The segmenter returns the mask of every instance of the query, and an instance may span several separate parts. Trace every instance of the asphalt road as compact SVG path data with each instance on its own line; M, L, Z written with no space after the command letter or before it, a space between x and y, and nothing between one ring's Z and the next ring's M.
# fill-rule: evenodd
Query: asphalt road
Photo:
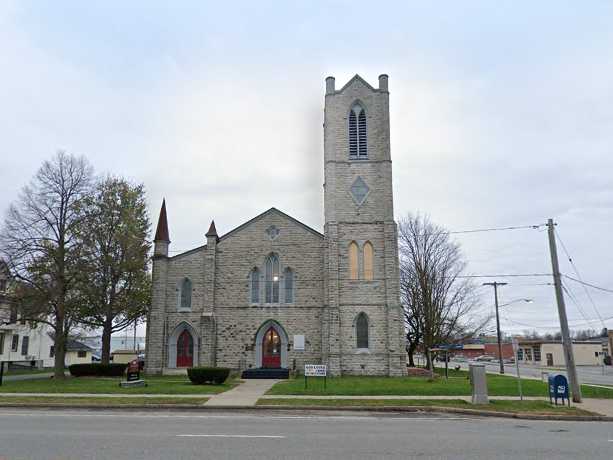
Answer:
M613 366L605 366L604 373L601 366L578 366L577 369L579 380L582 384L606 385L613 386ZM520 374L522 378L526 377L542 379L542 372L555 373L560 373L566 375L565 370L561 369L542 368L533 366L526 366L520 365ZM480 364L486 364L486 368L487 372L499 373L499 363L495 361L493 362L483 362ZM510 364L504 363L505 374L516 376L516 368L515 364ZM468 369L468 362L452 362L448 363L451 370L455 365L459 365L464 369ZM436 363L436 367L444 367L444 362L442 363Z
M409 459L413 458L460 459L574 459L583 458L611 460L613 450L613 423L599 422L551 422L504 419L458 417L432 414L424 415L363 415L348 413L331 416L318 413L270 413L252 411L248 413L158 412L97 411L29 410L1 409L0 414L0 459L277 459Z

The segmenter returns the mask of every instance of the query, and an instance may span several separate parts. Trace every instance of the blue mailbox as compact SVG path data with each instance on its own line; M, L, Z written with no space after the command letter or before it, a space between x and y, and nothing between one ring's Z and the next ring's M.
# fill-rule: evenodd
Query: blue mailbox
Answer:
M563 406L565 398L570 407L569 392L569 388L567 379L564 375L560 374L554 375L549 375L548 381L549 389L549 393L550 403L554 399L557 406L557 400L562 399Z

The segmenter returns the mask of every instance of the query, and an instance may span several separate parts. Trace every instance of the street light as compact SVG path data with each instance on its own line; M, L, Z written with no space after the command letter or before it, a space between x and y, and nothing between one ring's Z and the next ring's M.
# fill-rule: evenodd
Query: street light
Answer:
M498 306L501 307L507 306L514 303L520 302L533 303L533 299L527 298L519 298L521 299L516 299L504 304Z
M501 286L507 285L507 283L495 282L490 282L488 283L483 283L484 286L492 286L494 287L496 315L497 339L498 344L499 358L500 374L504 374L504 366L502 352L502 346L499 315L498 292L498 287ZM524 301L529 303L533 301L530 299L516 299L501 306L509 305L516 302Z

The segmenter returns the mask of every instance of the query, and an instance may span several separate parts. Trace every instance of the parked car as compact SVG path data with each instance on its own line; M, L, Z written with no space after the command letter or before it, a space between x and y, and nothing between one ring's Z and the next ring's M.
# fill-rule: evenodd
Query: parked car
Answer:
M494 356L490 355L481 355L477 357L476 356L475 361L482 362L490 362L495 360L496 359Z

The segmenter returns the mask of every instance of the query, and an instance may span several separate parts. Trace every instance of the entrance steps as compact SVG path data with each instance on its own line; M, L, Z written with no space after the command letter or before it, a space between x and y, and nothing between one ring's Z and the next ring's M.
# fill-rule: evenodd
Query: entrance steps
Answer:
M242 372L241 379L289 379L289 370L281 368L253 368L251 369L247 369Z

